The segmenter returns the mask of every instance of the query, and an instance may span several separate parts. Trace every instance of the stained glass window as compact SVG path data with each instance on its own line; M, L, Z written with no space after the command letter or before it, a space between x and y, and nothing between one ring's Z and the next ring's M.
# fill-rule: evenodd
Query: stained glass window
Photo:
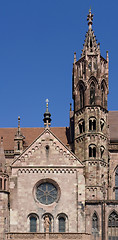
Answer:
M55 201L56 201L58 194L57 188L51 183L47 182L43 183L41 183L38 187L37 185L36 193L36 197L39 202L46 205L53 203Z

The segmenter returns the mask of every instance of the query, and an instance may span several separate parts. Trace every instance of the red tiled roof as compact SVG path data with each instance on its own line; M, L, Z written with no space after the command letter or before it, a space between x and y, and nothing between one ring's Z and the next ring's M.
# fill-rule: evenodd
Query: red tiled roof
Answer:
M3 139L4 150L13 150L14 148L14 138L17 131L17 128L0 128L0 138L2 135ZM21 131L22 133L25 137L25 146L29 146L44 130L44 128L21 128ZM53 133L66 145L68 145L69 129L70 128L62 127L54 127L50 128Z
M118 111L109 111L108 116L108 121L110 133L110 140L113 141L118 141Z
M3 139L4 150L13 150L14 148L14 137L17 131L17 128L0 128L0 138L2 135ZM108 116L108 121L110 132L110 140L113 141L118 141L118 111L109 111ZM25 137L25 146L29 146L44 130L44 128L21 128L21 131L22 133ZM69 143L69 128L63 127L52 127L51 130L65 145L68 145Z

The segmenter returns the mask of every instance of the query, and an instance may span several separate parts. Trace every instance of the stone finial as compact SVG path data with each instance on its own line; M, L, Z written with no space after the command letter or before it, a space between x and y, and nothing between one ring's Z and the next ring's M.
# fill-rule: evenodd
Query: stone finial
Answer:
M70 111L72 111L72 103L70 103Z
M20 116L18 116L18 135L20 132Z
M74 52L74 63L76 63L76 52Z
M3 142L3 138L1 135L1 139L0 150L0 171L5 172L6 159L5 158L4 151Z
M90 7L89 13L87 17L87 18L89 29L92 29L92 26L93 22L92 24L93 18L93 14L91 14L91 9Z
M48 128L51 124L51 117L50 119L51 115L48 109L49 101L50 100L46 99L46 112L44 113L44 117L43 122L44 120L44 126Z
M109 58L108 51L106 51L106 58L107 64L109 62Z

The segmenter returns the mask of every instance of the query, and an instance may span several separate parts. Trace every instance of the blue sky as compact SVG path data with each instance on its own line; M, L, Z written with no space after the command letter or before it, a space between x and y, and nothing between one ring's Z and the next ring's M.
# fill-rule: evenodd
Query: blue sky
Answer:
M111 110L118 110L118 75L117 71L118 67L118 33L117 18L118 0L91 0L44 0L0 0L0 104L0 127L17 127L17 117L21 115L21 127L43 127L43 114L45 111L45 99L49 98L49 107L52 117L52 126L69 126L69 105L72 100L72 69L74 50L77 54L77 59L79 59L88 27L86 19L90 6L94 15L93 24L93 28L97 39L100 43L101 55L106 58L106 50L108 50L110 60L108 109Z

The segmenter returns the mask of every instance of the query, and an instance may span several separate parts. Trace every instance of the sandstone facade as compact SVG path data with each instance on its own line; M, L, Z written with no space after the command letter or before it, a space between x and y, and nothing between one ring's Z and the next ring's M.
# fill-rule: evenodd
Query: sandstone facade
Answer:
M20 127L20 116L18 119L18 129L0 129L1 142L0 151L0 239L19 239L79 239L84 240L88 239L103 240L118 240L118 111L108 112L107 106L108 84L108 51L105 59L101 56L99 43L98 45L92 27L93 16L90 9L87 19L89 27L80 59L76 60L76 53L74 53L73 76L73 91L74 111L70 106L70 126L65 128L50 128L51 118L48 108L48 100L44 116L44 128L29 128L25 129Z

